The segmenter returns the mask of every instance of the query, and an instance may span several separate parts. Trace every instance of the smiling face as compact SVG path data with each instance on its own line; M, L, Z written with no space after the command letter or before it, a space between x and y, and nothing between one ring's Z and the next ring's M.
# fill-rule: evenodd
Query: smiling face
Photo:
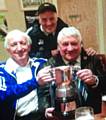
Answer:
M12 37L8 42L8 45L7 50L11 56L13 60L17 62L20 66L25 66L27 64L28 60L29 56L28 58L29 55L28 54L30 50L30 44L29 46L28 42L24 36L21 36L17 35L16 37Z
M55 12L50 11L46 11L46 12L39 14L39 22L42 26L43 30L48 33L52 33L55 32L57 24L57 13Z
M81 45L80 41L75 37L73 36L70 36L66 37L62 38L62 39L58 44L58 48L60 52L60 53L63 58L64 59L71 62L72 61L76 60L79 56L80 54L81 49Z

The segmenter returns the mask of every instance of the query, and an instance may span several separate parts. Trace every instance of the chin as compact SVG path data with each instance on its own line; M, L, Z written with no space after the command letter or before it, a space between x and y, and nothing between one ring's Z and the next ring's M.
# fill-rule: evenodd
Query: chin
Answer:
M66 60L69 61L73 61L77 59L73 57L72 57L67 57Z
M52 29L47 29L45 30L49 33L52 33L56 30Z
M48 30L47 33L49 33L49 34L54 32L55 31Z

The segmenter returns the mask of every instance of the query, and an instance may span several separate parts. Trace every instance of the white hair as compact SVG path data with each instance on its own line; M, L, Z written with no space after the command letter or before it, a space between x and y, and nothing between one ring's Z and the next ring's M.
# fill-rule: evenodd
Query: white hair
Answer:
M62 40L63 39L66 37L68 37L72 36L78 39L80 43L82 40L82 39L80 31L76 28L72 26L73 27L64 27L59 33L57 39L58 45Z
M27 33L21 31L17 29L13 30L9 32L8 33L5 38L4 45L5 48L8 48L9 46L9 39L10 41L13 37L14 38L18 36L23 36L25 39L26 37L26 39L28 43L29 46L30 44L31 46L32 42L30 38L27 34Z

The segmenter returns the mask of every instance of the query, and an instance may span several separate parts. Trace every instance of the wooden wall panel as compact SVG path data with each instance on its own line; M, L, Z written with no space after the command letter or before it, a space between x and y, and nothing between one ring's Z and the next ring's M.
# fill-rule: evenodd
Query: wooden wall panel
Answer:
M103 19L104 21L104 43L105 53L106 55L106 0L103 0L103 9L104 13L103 11L104 15L103 13L104 17Z
M83 37L83 40L85 47L92 47L97 50L100 48L98 48L97 31L97 22L98 24L97 19L97 0L57 0L58 9L58 13L61 18L70 25L74 25L75 26L79 29L80 29Z

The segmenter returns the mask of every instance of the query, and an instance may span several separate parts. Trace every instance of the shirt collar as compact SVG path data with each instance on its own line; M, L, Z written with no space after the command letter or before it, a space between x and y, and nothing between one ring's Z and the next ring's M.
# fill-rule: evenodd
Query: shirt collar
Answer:
M17 69L20 67L22 67L16 63L12 58L9 58L6 62L5 68L4 68L7 72L11 74L12 73L16 73ZM32 65L32 61L31 58L29 58L28 63L27 62L26 66L31 65Z
M80 66L81 59L80 61L80 56L75 60L75 64L79 64ZM69 61L68 61L63 58L62 58L65 64L68 65L69 65Z

